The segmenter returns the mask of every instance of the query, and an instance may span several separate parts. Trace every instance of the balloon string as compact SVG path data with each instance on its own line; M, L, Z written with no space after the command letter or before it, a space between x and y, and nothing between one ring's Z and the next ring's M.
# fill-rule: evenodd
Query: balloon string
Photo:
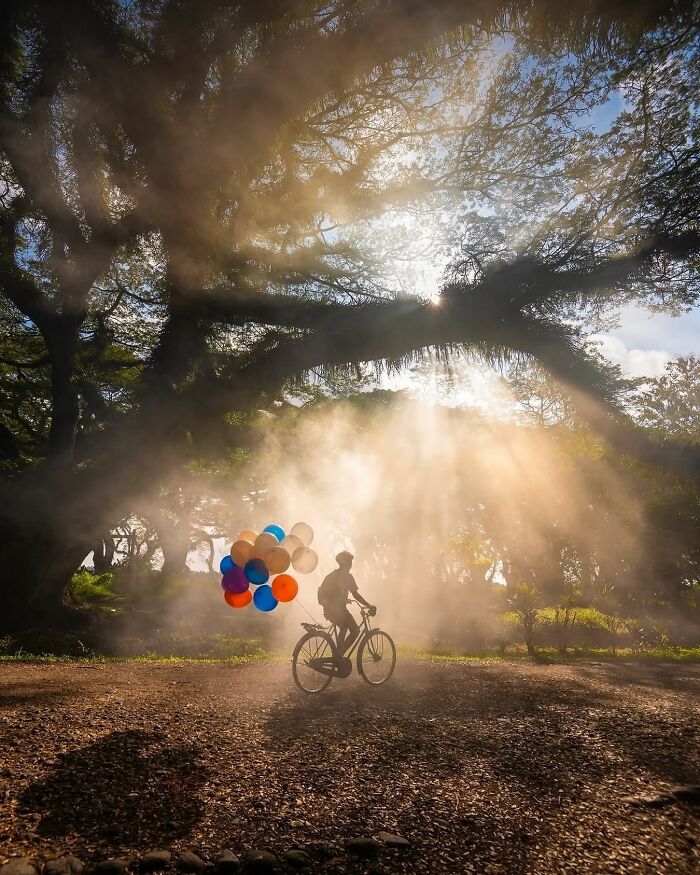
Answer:
M314 622L314 623L318 623L318 621L311 613L306 607L301 600L297 597L296 600L307 614Z

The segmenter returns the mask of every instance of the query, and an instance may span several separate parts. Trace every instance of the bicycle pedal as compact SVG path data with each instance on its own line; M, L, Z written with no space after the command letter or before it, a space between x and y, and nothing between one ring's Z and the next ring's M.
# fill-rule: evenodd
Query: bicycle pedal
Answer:
M336 673L339 678L347 678L351 674L352 670L352 660L347 657L340 657L337 662Z

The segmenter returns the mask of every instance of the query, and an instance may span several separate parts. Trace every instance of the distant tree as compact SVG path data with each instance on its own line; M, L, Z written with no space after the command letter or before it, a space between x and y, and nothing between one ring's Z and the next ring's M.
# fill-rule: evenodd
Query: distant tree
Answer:
M618 637L620 631L624 625L623 617L621 612L622 606L619 593L613 584L605 582L601 587L597 599L598 604L602 612L603 622L610 637L610 643L612 654L616 655L617 651Z
M557 637L557 648L560 655L565 655L568 649L570 637L577 619L577 609L581 602L581 594L574 586L568 586L554 607L553 614L554 624Z
M668 363L664 374L649 381L635 399L640 423L651 431L662 441L680 439L688 443L700 444L700 358L694 355L678 357Z
M515 613L529 657L537 656L535 641L535 636L538 623L538 612L540 605L540 595L535 586L522 582L516 585L509 595L508 600L511 610Z

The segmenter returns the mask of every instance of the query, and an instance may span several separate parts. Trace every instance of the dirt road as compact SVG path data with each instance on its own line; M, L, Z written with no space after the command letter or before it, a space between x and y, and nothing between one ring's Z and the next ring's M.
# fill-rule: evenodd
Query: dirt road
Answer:
M210 860L222 849L268 848L279 856L292 846L306 847L314 861L311 871L547 873L700 872L700 805L676 801L656 807L621 801L628 796L655 796L677 784L700 784L700 666L452 664L402 661L388 686L371 690L355 677L332 685L327 693L309 700L293 688L288 664L274 663L238 667L196 664L0 664L0 857L24 853L42 860L67 850L89 864L110 856L139 855L154 848L198 850ZM347 838L374 835L382 829L410 839L409 850L382 849L374 862L357 862L344 853Z

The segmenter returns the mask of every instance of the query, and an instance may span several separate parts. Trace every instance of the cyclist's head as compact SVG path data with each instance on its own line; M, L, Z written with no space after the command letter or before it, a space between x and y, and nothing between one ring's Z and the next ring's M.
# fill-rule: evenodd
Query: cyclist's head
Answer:
M350 552L346 551L341 551L336 557L336 561L341 568L347 568L349 569L352 565L354 557Z

